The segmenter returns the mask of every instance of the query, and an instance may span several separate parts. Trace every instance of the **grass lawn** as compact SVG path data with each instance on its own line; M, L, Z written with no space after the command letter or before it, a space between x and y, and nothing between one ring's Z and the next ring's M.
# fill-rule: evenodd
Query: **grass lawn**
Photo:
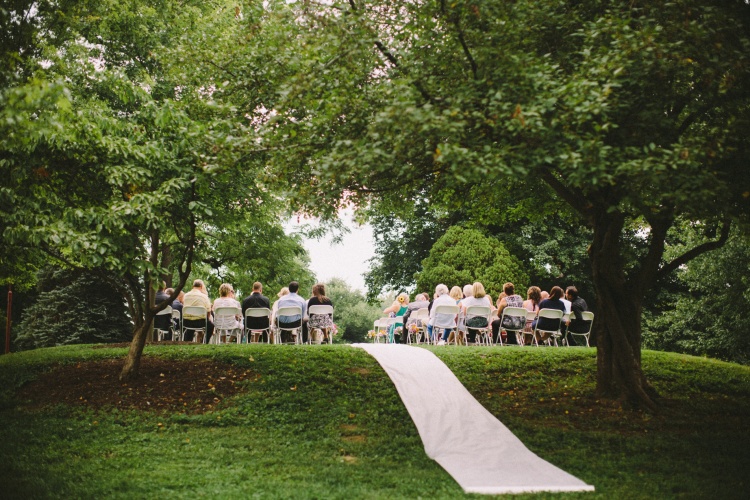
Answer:
M361 350L345 346L178 346L147 346L145 356L164 358L176 364L199 358L230 365L234 371L252 374L237 383L241 391L225 398L218 394L216 407L204 413L169 410L93 409L85 404L33 405L34 396L16 391L62 363L86 367L85 361L124 357L126 349L77 346L38 350L0 357L0 451L1 498L95 497L134 498L458 498L467 496L439 465L426 457L419 436L393 385L374 359ZM659 414L623 411L614 402L594 400L595 350L580 348L561 349L504 347L482 348L431 347L482 404L512 430L536 454L596 487L596 493L521 495L536 498L750 498L750 367L681 355L644 351L644 370L663 398Z

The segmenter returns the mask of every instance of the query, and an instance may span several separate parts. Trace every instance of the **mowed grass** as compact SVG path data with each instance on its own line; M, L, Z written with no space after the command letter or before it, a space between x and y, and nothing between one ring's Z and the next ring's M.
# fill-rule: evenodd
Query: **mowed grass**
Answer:
M100 497L119 498L456 498L467 496L445 471L425 455L418 433L388 377L369 354L348 346L152 346L145 355L179 359L195 356L224 360L258 375L243 383L243 393L225 400L216 411L200 415L169 414L129 411L88 411L61 405L43 410L26 410L15 397L15 389L57 363L124 356L126 349L95 349L85 346L45 349L0 357L0 440L2 498ZM595 399L595 350L503 347L473 348L432 348L483 405L511 429L533 452L596 487L596 493L524 495L520 498L749 498L750 454L750 367L667 353L643 352L643 364L648 376L663 397L658 415L624 410L613 402Z

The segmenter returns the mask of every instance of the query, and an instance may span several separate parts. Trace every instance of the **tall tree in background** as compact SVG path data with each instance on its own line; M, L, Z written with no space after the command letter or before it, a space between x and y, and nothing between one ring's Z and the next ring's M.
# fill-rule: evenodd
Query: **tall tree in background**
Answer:
M748 215L748 134L736 133L750 125L750 7L744 1L679 1L661 5L602 1L516 2L368 2L351 0L345 5L317 6L305 3L298 25L309 28L309 36L298 37L298 74L283 91L286 101L277 105L272 129L281 174L308 199L335 206L343 200L363 206L376 203L383 212L421 197L439 200L455 185L521 176L544 182L592 231L589 253L597 298L598 392L653 409L655 393L640 368L641 318L645 293L662 278L704 252L720 247L726 241L732 221ZM665 258L665 242L670 228L680 220L692 220L716 227L716 233L669 260Z

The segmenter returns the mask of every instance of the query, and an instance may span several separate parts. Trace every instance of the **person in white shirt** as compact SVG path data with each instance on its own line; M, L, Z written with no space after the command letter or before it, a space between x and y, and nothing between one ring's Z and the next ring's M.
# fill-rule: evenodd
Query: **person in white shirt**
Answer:
M219 307L234 307L241 308L240 303L234 297L234 291L232 286L226 282L220 286L219 291L220 297L214 300L212 310L213 308L214 314ZM231 330L238 330L242 332L243 327L241 315L237 315L233 316L215 316L214 321L214 329Z
M435 297L430 312L429 327L431 336L431 331L436 325L444 329L443 337L437 345L445 345L447 339L450 333L456 326L456 315L446 314L436 314L437 306L444 305L456 306L456 300L449 295L449 290L447 286L443 284L438 284L435 290Z
M468 341L473 343L475 340L477 332L476 328L484 328L488 326L485 317L477 317L473 318L466 315L468 307L475 306L482 306L491 307L491 302L485 291L483 284L480 282L475 282L472 286L471 295L462 300L461 305L463 316L466 317L467 333Z

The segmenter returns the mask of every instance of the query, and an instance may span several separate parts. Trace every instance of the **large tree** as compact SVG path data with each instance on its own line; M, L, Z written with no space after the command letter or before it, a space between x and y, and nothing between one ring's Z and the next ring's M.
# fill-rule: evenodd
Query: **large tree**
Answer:
M205 72L205 62L193 51L194 38L236 34L239 27L234 8L200 2L132 2L125 4L110 2L19 2L6 21L26 27L12 58L17 64L4 73L0 93L0 167L2 174L0 193L3 251L44 252L69 266L97 272L104 285L118 289L127 302L134 325L133 341L121 376L124 380L137 375L142 351L154 316L164 306L153 303L157 281L175 272L175 295L185 285L197 253L206 255L222 235L215 232L217 225L261 215L278 222L280 202L269 186L261 157L243 155L242 141L253 142L252 110L243 113L214 99L222 85ZM262 243L257 235L249 234L244 244Z
M750 7L743 0L717 1L683 0L669 3L590 1L511 2L373 1L351 0L326 6L305 3L297 24L310 30L297 36L298 75L284 88L272 129L276 147L286 149L278 164L293 186L309 198L335 205L343 199L364 206L375 203L386 210L418 198L440 199L457 185L523 177L545 184L579 216L592 233L589 254L597 299L598 391L653 409L655 394L640 368L641 318L644 296L656 282L696 256L723 245L733 220L748 214L748 135L741 132L750 125ZM715 234L669 260L663 258L668 230L679 220L702 221L717 228Z

